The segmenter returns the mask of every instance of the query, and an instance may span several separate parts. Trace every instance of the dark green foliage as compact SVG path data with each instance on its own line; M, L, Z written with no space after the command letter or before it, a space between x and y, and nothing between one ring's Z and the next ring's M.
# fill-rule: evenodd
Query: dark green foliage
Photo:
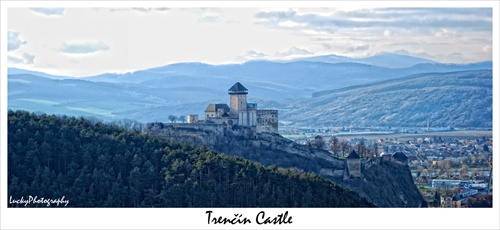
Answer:
M315 175L291 169L284 169L273 166L268 167L233 156L222 155L209 150L171 142L162 139L124 130L116 126L92 122L82 118L48 115L36 115L22 111L8 111L8 195L14 198L33 196L57 199L63 196L70 201L68 206L77 207L370 207L374 206L353 192L345 190L331 182ZM9 204L12 208L17 205Z

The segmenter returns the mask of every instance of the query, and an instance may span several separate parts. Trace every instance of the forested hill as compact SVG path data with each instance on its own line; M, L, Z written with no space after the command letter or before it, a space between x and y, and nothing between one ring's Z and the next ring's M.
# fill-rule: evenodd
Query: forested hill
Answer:
M282 169L275 166L265 167L238 157L222 155L208 150L182 144L173 143L159 138L142 135L136 132L127 132L115 126L92 122L82 118L48 115L37 115L23 111L8 112L8 196L16 200L33 196L48 199L58 199L62 197L69 202L67 206L76 207L372 207L373 205L353 192L344 189L327 180L313 174L301 173L296 170ZM24 207L24 204L9 203L9 207ZM46 204L29 204L30 207L37 206L46 207ZM49 207L58 207L54 203Z
M492 81L492 70L467 71L442 73L428 73L409 76L390 80L315 93L312 98L299 100L287 106L280 114L280 120L295 121L300 120L299 125L322 126L351 126L366 127L375 126L418 127L426 127L429 121L431 127L487 128L492 128Z

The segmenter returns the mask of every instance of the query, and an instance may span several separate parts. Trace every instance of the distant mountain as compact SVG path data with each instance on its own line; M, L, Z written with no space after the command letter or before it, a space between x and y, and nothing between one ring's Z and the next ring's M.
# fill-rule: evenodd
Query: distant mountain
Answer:
M181 89L173 90L150 87L144 87L138 84L94 82L78 79L69 79L57 80L31 75L19 74L21 75L9 75L8 84L9 84L8 101L9 109L22 109L37 112L44 112L52 114L62 114L74 116L93 116L103 120L121 119L126 118L141 121L164 121L169 114L187 114L194 112L189 108L197 108L196 112L203 111L207 97L214 97L209 89L205 90L201 89L198 93L188 90L194 98L199 100L191 100ZM174 111L183 111L178 113Z
M294 61L308 61L315 62L338 63L342 63L347 62L358 63L388 68L408 68L420 64L437 64L437 62L421 58L404 55L395 54L389 53L384 53L373 56L364 58L352 58L334 55L316 56L317 57L303 58Z
M83 78L62 77L36 72L9 68L9 89L8 96L9 108L77 116L93 116L103 119L118 119L127 118L144 122L153 121L167 121L166 117L171 114L177 116L198 113L203 120L203 112L209 103L228 103L227 89L236 82L240 82L249 89L248 102L256 102L260 108L269 108L282 109L300 99L308 98L321 92L359 85L369 84L410 75L433 72L450 72L468 70L492 70L492 62L475 63L464 65L432 63L422 63L406 68L390 68L351 62L334 63L306 61L302 60L290 62L252 61L241 64L211 65L200 63L179 63L122 74L106 74Z
M358 59L361 63L378 66L392 68L406 68L411 67L415 65L422 64L438 64L438 62L433 61L426 59L404 55L395 54L387 53L383 53L378 55L369 57L363 58Z
M280 111L280 120L293 121L303 125L328 126L388 126L411 127L425 127L428 119L433 127L492 127L492 70L479 70L447 73L431 73L421 74L374 83L315 93L313 98L298 100Z
M468 70L491 69L491 62L476 63L464 65L454 64L441 64L428 61L405 68L390 68L354 62L344 62L334 63L306 61L297 61L284 63L267 61L250 61L242 64L212 65L200 63L180 63L123 74L106 74L85 78L85 80L97 82L147 84L158 84L168 88L178 87L180 83L183 87L196 86L203 86L214 90L223 89L237 81L249 86L254 94L261 98L278 100L308 97L314 92L368 83L415 74L433 72L448 72ZM390 60L388 55L379 55L378 58L367 58L366 62L376 60L380 62ZM419 60L417 57L412 59ZM390 57L395 58L392 54Z
M14 68L8 68L8 75L21 74L28 74L43 77L51 79L70 79L74 77L67 76L63 76L47 74L42 72L26 70L22 69Z

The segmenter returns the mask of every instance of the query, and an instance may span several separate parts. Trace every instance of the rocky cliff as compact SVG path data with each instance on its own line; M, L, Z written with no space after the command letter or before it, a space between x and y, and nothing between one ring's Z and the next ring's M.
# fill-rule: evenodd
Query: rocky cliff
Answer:
M266 166L273 165L286 168L295 168L307 172L313 172L336 183L357 193L379 207L425 207L426 203L415 186L408 167L394 162L384 162L380 160L366 162L362 162L362 177L352 177L346 167L346 160L334 158L326 151L315 149L305 145L298 144L277 134L269 133L257 133L254 128L235 126L229 126L222 124L180 124L148 123L143 132L149 135L163 137L176 142L183 142L200 147L206 147L221 153L238 156L261 163Z

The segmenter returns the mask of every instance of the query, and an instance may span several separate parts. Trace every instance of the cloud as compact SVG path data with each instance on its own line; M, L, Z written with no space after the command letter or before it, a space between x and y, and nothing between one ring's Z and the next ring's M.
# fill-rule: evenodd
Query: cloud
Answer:
M165 7L159 8L150 8L138 7L134 7L132 8L111 8L110 11L113 12L128 12L132 11L142 13L148 13L157 11L158 12L166 12L170 10L170 9Z
M450 54L446 57L451 58L462 58L463 56L463 54L461 53L455 52Z
M358 44L360 45L349 47L348 46L347 51L352 52L361 51L365 51L369 49L369 44Z
M280 22L277 24L281 27L289 28L306 27L307 25L307 23L297 23L293 21L287 20L286 21Z
M245 57L252 58L262 58L267 57L269 56L261 52L258 52L254 50L250 50L249 52L248 50L245 56Z
M418 53L413 53L414 56L426 59L431 59L431 60L435 58L435 57L425 52L416 52Z
M108 45L101 41L94 42L92 41L85 41L81 42L67 42L63 44L59 51L63 53L72 54L87 54L94 53L100 51L105 51L109 49L110 48Z
M440 29L436 32L435 32L434 36L440 38L446 38L453 37L455 36L460 37L460 35L457 35L457 32L453 30L443 28L441 29Z
M27 42L20 39L19 34L18 32L8 31L8 51L11 51L19 49L22 45L26 44Z
M491 45L487 45L482 47L482 51L486 53L492 53L492 46Z
M198 22L209 23L216 23L220 21L220 17L218 15L210 14L204 14L206 15L201 15L199 19L198 18Z
M21 57L17 57L9 55L8 58L8 62L11 64L34 64L34 62L35 56L28 53L23 53Z
M31 8L31 10L39 14L47 16L60 16L64 14L65 8Z
M283 56L281 57L296 55L304 55L313 54L309 50L297 47L293 46L295 47L292 47L288 50L284 52L280 52L276 53L276 56Z
M393 51L394 54L404 55L408 55L406 56L410 55L410 52L405 49L401 49Z
M418 52L411 52L405 49L397 49L399 50L395 50L391 53L396 54L410 56L412 56L427 59L431 59L431 60L435 59L435 56L433 56L427 53L422 51Z
M321 44L323 48L328 50L333 48L333 46L329 43L321 43Z
M251 60L254 60L265 59L269 57L270 56L264 53L253 50L249 50L243 55L237 56L235 59L235 61L239 62L243 62Z
M362 28L367 29L380 28L386 36L390 35L393 31L389 28L403 29L432 28L438 29L443 28L463 28L486 31L492 30L492 8L448 8L444 9L440 8L376 8L374 9L363 9L348 11L339 10L327 15L314 12L301 12L299 15L296 10L259 12L255 16L257 23L272 27L283 27L283 24L288 25L300 25L307 24L312 30L333 32L339 29L358 29Z
M169 8L147 8L135 7L130 9L132 9L132 10L140 12L146 13L154 11L160 11L164 12L169 10Z
M446 55L446 58L447 62L455 63L459 62L463 62L467 59L466 56L461 53L457 52L453 52L453 53Z
M20 58L12 56L9 55L8 58L8 62L12 64L19 64L23 63L23 60Z
M23 53L23 55L22 56L25 64L34 64L34 62L35 56L28 53Z

